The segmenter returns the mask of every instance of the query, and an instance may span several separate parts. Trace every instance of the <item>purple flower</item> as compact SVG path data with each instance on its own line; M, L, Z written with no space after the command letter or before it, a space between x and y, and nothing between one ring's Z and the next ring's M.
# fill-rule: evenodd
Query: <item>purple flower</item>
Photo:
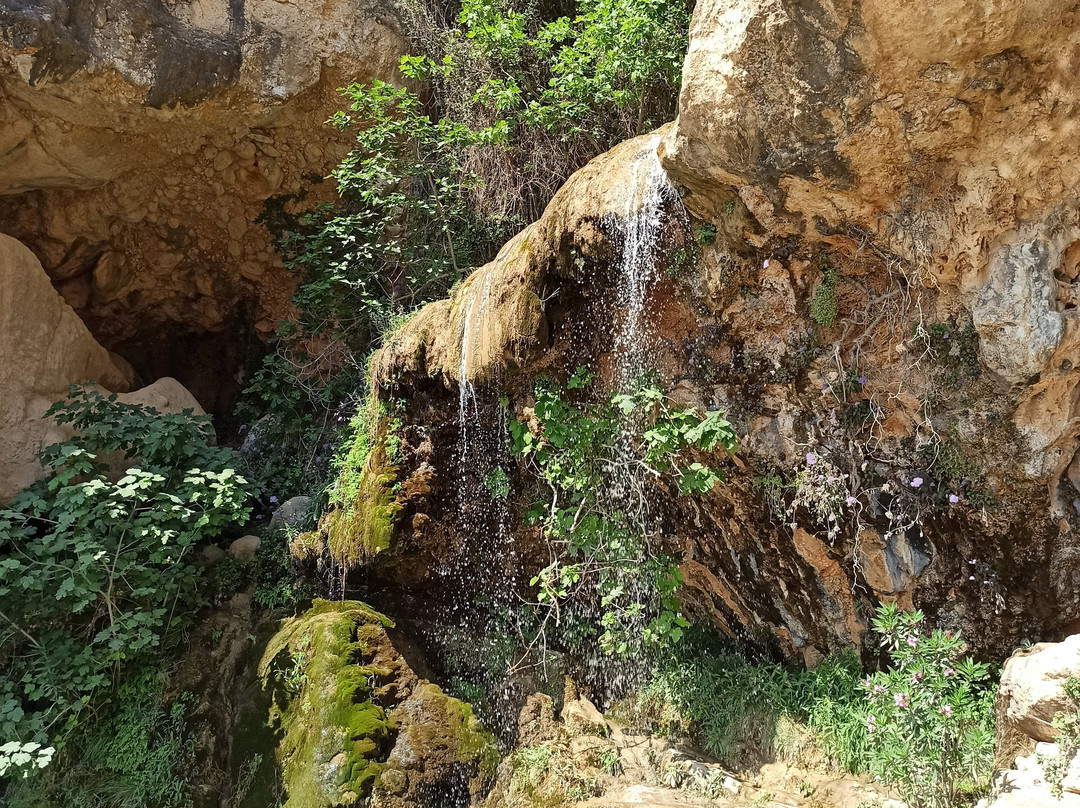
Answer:
M811 335L813 333L812 328L807 328L806 331L807 335Z
M910 483L911 488L919 488L923 483L923 478L919 477L915 477Z
M247 429L247 424L243 424L239 426L238 431L242 432L243 431Z
M894 701L897 707L902 709L908 707L910 703L909 698L907 693L896 693L894 696Z
M865 386L867 382L867 376L864 375L859 377L858 381L860 385L861 386Z
M857 500L854 496L848 496L845 501L847 505L851 506L855 504L856 504Z
M948 498L951 505L952 504L956 504L960 501L958 496L954 494L950 494Z
M763 263L763 269L767 269L769 267L769 263L770 263L769 259L765 259Z
M806 454L806 464L813 467L817 462L818 458L815 454L811 452Z
M269 501L272 504L277 504L279 499L275 496L270 496Z

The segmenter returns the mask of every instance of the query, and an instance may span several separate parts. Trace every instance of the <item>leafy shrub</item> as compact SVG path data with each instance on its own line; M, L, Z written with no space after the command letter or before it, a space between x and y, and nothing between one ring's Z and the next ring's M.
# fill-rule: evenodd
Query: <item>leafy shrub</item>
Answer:
M197 544L248 518L250 487L234 470L234 453L208 445L209 418L185 414L164 415L145 407L124 404L88 389L72 388L69 399L53 406L48 413L60 424L71 424L75 437L46 449L42 456L47 477L20 493L0 515L0 620L9 627L0 640L0 737L38 743L62 740L118 672L178 641L199 601L200 574L191 562ZM125 472L111 473L106 462L132 464Z
M621 141L650 130L673 118L688 37L690 3L659 0L585 0L581 2L523 3L506 0L464 0L456 17L445 16L445 5L431 0L412 0L406 4L407 28L420 54L402 61L409 75L432 80L436 106L444 116L488 135L460 150L459 164L477 181L469 188L473 208L508 231L537 218L556 190L574 170Z
M185 722L191 698L187 693L168 705L163 698L167 677L147 665L130 674L117 689L113 703L92 722L84 723L71 736L63 753L63 765L46 771L42 777L17 782L6 795L8 808L105 808L113 806L128 808L185 808L191 804L184 775L194 758L195 744Z
M512 448L546 483L544 497L530 513L531 520L542 526L554 560L534 577L531 584L539 587L539 604L549 607L540 628L541 634L552 615L559 623L561 601L585 597L590 590L601 608L602 646L608 653L631 654L643 641L651 645L679 639L686 624L673 593L681 580L676 566L648 545L650 531L643 514L644 474L669 474L682 494L708 492L724 475L692 457L694 451L710 453L719 445L732 452L737 441L730 425L717 411L701 416L695 410L674 410L658 387L646 387L634 394L619 394L578 407L566 400L553 384L542 380L537 386L534 413L540 428L535 433L522 421L510 421ZM568 382L570 391L588 387L592 376L580 368ZM627 424L639 427L628 439ZM647 429L642 425L651 416Z
M870 753L870 771L879 779L897 787L903 799L913 808L947 808L956 804L962 789L979 787L987 782L993 759L993 689L982 684L988 677L988 666L960 657L964 644L959 633L952 635L936 630L928 634L923 630L924 616L920 611L902 613L894 603L879 607L873 625L892 660L891 669L871 675L863 684L872 708L866 719Z
M869 763L866 751L866 705L860 689L862 670L853 652L829 658L811 672L766 661L754 663L730 643L718 643L697 629L671 655L659 659L644 697L675 708L660 713L662 731L694 734L709 753L733 766L745 765L753 758L795 760L806 751L799 727L807 728L819 752L848 771L865 771Z

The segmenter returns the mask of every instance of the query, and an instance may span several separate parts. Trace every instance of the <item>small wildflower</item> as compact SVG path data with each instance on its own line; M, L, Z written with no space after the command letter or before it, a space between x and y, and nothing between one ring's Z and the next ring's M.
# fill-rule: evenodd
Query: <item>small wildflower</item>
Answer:
M275 496L270 496L269 501L272 504L277 504L279 499Z
M806 331L807 335L811 335L813 333L812 328L807 328Z
M871 714L867 716L867 729L869 733L874 733L876 726L876 719L874 715Z
M765 259L763 263L763 269L767 269L769 267L770 261L769 259Z
M971 575L973 576L969 576L969 580L972 581L976 580L975 579L975 576Z
M851 506L855 504L856 504L857 500L854 496L848 496L845 501L847 505Z
M920 670L914 673L912 677L913 683L917 683L921 681L924 677L924 672Z
M875 684L873 687L873 691L874 695L880 695L884 692L885 688L880 684Z
M945 668L944 673L945 677L949 677L955 674L955 669L951 666Z
M950 494L948 498L950 504L957 504L959 501L959 497L955 494Z
M919 488L923 483L923 478L919 477L915 477L910 483L910 487L915 488Z
M909 635L907 638L907 643L910 647L915 648L918 642L918 637L915 635Z
M945 705L938 710L940 714L947 718L952 718L952 709L950 705Z
M238 431L242 432L246 430L247 428L247 424L243 424L239 426Z
M830 475L826 478L826 482L829 484L833 484L836 480L836 478Z
M866 385L868 380L866 375L864 375L859 377L858 382L860 386L864 386Z
M816 455L812 452L806 454L806 465L812 466L816 464L818 459Z
M908 707L910 703L909 698L907 693L897 693L893 695L896 706L902 709Z

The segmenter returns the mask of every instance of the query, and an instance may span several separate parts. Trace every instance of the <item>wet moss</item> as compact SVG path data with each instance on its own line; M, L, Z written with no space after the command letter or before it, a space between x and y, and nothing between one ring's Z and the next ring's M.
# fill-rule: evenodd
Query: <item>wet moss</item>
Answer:
M373 683L390 673L382 667L356 663L370 656L371 627L379 632L392 622L362 603L317 601L305 615L287 620L266 647L259 669L264 691L272 694L268 724L277 728L278 742L276 753L287 797L286 808L319 808L330 805L362 805L369 795L384 768L397 728L385 709L372 701L376 691Z
M348 568L362 567L391 545L397 517L402 505L395 491L398 475L394 447L397 443L393 427L396 422L385 416L378 416L374 434L358 431L340 475L335 496L337 508L324 515L320 528L327 534L329 551L336 562Z

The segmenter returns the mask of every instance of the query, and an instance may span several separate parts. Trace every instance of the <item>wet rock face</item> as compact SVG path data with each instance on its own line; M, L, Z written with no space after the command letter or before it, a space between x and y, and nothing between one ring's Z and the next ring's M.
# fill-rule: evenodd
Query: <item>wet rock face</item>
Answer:
M655 250L660 267L643 294L650 362L679 404L722 409L739 431L741 467L729 469L728 482L695 501L657 493L668 548L682 552L685 606L732 635L761 640L811 664L842 647L865 645L873 607L884 599L923 609L944 629L961 629L977 654L1001 659L1023 640L1059 639L1080 615L1074 540L1080 525L1080 401L1078 280L1078 164L1069 157L1080 95L1067 78L1076 10L1068 3L935 4L930 36L894 3L810 4L778 0L707 0L696 5L677 122L659 132L659 156L689 213L692 242L675 240ZM616 291L636 164L645 138L600 157L568 181L543 216L447 300L422 311L376 362L386 392L408 401L402 479L423 472L426 495L410 503L398 525L392 575L412 585L473 541L458 521L483 501L459 506L460 436L445 414L457 411L462 376L490 403L505 395L518 418L528 418L535 376L567 377L584 363L610 388L620 359L611 334L625 311ZM525 566L542 554L535 530L515 535L516 558ZM515 517L531 503L510 497Z
M281 3L268 0L142 0L74 2L55 0L3 0L0 4L0 228L31 247L62 294L104 346L127 357L146 381L170 374L189 386L208 410L227 412L238 389L237 372L260 351L256 335L267 336L286 312L294 281L273 250L274 227L286 197L304 197L304 204L335 197L331 183L321 182L348 148L347 140L323 122L341 105L336 89L349 83L392 78L405 45L389 6L377 2ZM271 198L269 219L258 221Z
M444 694L437 686L419 678L385 634L390 621L358 602L316 601L306 614L286 620L268 644L259 667L264 693L272 694L268 724L279 729L279 740L269 752L276 760L290 807L313 808L372 805L378 808L420 808L428 805L467 806L489 786L500 758L493 738L474 716L469 705Z

